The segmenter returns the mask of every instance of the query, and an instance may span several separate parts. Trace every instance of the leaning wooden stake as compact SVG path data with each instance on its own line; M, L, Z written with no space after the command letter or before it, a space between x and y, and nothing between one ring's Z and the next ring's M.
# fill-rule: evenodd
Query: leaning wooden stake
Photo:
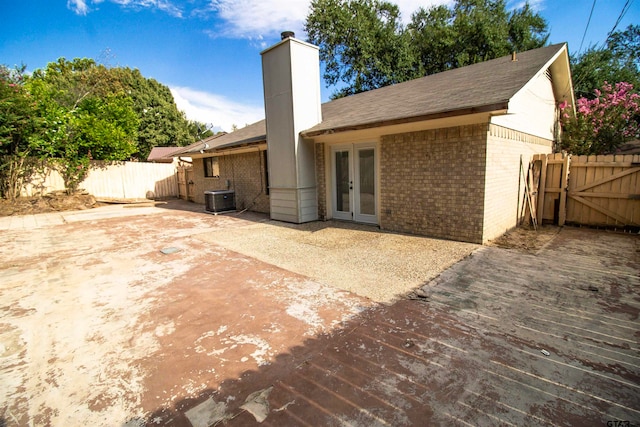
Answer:
M525 190L526 202L528 205L531 218L534 229L537 231L537 221L535 213L535 209L533 207L532 203L530 189L529 191L528 179L524 172L523 163L521 157L520 164L520 171L524 182Z

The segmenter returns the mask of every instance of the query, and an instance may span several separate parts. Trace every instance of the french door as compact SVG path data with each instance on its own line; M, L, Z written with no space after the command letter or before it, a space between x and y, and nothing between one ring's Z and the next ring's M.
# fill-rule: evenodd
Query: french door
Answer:
M375 144L368 143L333 146L331 151L332 181L332 196L333 218L338 219L377 224L378 220L377 215L376 160Z

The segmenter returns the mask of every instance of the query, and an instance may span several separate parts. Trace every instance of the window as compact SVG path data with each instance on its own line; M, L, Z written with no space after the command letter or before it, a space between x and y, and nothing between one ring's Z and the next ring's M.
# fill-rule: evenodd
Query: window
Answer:
M209 157L203 159L204 165L204 177L214 177L218 178L220 175L219 170L219 166L218 157Z

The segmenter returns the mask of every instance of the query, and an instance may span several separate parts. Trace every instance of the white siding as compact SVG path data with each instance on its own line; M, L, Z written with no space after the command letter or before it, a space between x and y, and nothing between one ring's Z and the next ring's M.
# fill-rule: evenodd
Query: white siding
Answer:
M314 221L318 219L318 211L317 192L315 187L313 188L300 189L298 193L299 201L300 218L300 222L305 222Z
M318 218L317 196L315 188L299 189L277 189L271 188L270 193L270 199L271 205L270 214L272 219L295 223L302 223L317 220Z
M554 129L556 121L556 102L551 82L546 73L541 73L526 85L510 100L507 115L492 117L491 123L539 137L551 140L554 140Z
M299 222L297 208L296 191L292 189L278 189L270 188L270 215L272 219L289 222L297 223Z

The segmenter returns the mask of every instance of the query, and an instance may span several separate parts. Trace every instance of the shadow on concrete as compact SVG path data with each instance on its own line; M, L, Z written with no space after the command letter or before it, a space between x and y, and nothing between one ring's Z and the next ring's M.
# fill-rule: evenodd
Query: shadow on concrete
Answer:
M379 226L375 225L356 223L351 221L329 220L318 220L300 224L291 223L270 219L269 214L245 210L225 212L215 214L205 211L205 206L201 204L180 199L168 199L155 202L155 207L168 210L198 213L209 216L216 216L236 218L251 222L260 223L268 222L272 225L284 228L309 231L313 232L322 230L328 228L336 228L365 231L374 232L381 232Z
M429 320L417 314L423 309L418 301L403 301L391 307L374 307L331 334L305 340L304 345L292 347L287 353L279 354L273 362L258 369L245 371L238 379L227 379L216 389L206 389L195 397L183 398L170 408L159 408L144 419L145 425L193 426L185 414L189 412L192 420L197 419L192 410L199 407L212 417L195 425L260 425L250 410L241 408L249 396L255 392L272 388L268 395L264 425L330 425L349 420L357 425L384 425L380 420L387 420L393 425L418 425L429 421L433 414L429 402L437 390L428 385L428 375L418 379L407 366L418 365L428 367L417 342L427 337L393 325L408 316L422 317L422 323ZM225 405L223 411L211 411L214 402ZM396 356L403 353L401 360ZM137 423L144 420L130 420Z
M144 419L132 419L123 426L191 426L230 425L313 426L336 425L369 426L456 425L604 425L613 420L634 421L640 417L639 387L640 373L637 366L638 328L638 241L635 237L566 231L538 256L497 248L486 248L461 262L430 284L432 292L424 299L401 299L390 305L378 305L364 311L330 334L310 338L275 357L271 363L214 384L193 396L179 398L172 407L157 407ZM246 407L247 399L261 392L264 399ZM267 221L266 214L247 217L243 220ZM166 209L182 209L178 203ZM292 224L280 223L284 227L299 227Z
M633 349L622 350L612 339L595 331L588 337L582 337L569 325L550 321L545 328L533 322L522 328L513 327L524 322L529 314L521 308L528 297L539 303L537 296L512 297L512 303L498 300L505 290L473 291L474 281L459 284L449 282L424 300L400 300L389 306L374 306L330 334L305 340L304 344L278 355L272 363L220 383L219 387L206 389L194 397L183 398L172 407L159 407L143 420L131 420L149 426L192 426L227 425L314 426L337 425L366 426L464 425L606 425L609 420L636 420L640 410L637 394L640 372L633 365ZM582 298L596 306L617 301L616 292L598 295L583 292L569 297ZM549 307L558 290L545 286L539 295ZM533 327L559 338L553 339L529 332ZM603 355L617 355L618 362L601 363ZM243 405L260 391L266 399L262 401L253 399L248 407ZM634 339L634 328L619 340ZM620 323L633 324L634 320L623 316ZM594 318L607 317L603 308ZM539 352L544 347L549 355ZM566 319L566 312L558 317Z

